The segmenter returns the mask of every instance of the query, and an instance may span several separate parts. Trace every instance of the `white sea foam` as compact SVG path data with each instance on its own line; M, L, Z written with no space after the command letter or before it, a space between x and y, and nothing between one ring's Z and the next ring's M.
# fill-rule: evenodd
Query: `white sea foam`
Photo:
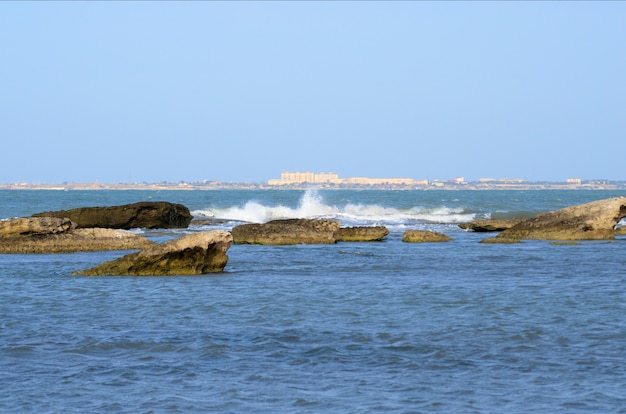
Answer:
M272 206L253 201L248 201L242 206L232 206L224 208L210 208L193 212L194 215L232 221L262 223L277 219L302 218L326 218L339 220L344 225L401 225L419 222L434 223L459 223L474 220L475 214L461 207L447 207L443 206L429 207L416 206L406 209L401 209L382 206L378 204L347 204L340 206L327 204L317 190L309 190L304 193L296 207L291 207L283 205Z

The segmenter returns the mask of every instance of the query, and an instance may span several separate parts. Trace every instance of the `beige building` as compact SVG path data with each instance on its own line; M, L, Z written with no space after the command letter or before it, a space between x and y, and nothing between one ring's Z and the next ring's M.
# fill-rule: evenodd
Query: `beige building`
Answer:
M339 184L341 181L336 173L324 173L302 172L282 172L279 180L274 179L268 181L268 185L283 185L303 183L328 183Z
M273 186L310 183L321 184L356 185L417 185L428 186L428 180L416 180L409 178L369 178L365 177L339 178L338 174L334 173L292 172L281 172L281 179L273 179L268 181L268 185Z

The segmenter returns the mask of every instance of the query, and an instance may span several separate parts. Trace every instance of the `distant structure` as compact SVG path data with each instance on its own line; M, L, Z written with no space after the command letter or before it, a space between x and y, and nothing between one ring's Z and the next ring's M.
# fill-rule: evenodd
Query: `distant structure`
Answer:
M272 179L268 181L268 185L273 186L282 186L298 184L305 184L309 183L314 184L352 185L395 186L393 185L406 186L418 185L423 186L429 185L428 180L416 180L409 178L371 178L363 177L339 178L338 173L326 172L321 173L305 172L281 172L281 179Z
M334 173L324 173L302 172L282 172L279 180L274 179L268 181L268 185L283 185L305 183L324 183L339 184L341 180L339 178L338 174Z

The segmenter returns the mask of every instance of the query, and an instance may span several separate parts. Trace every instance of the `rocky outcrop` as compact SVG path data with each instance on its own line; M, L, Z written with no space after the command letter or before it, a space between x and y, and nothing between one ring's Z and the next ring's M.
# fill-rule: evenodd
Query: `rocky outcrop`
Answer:
M45 235L63 233L68 232L72 227L72 221L66 218L46 217L29 217L25 218L17 218L4 220L0 220L0 238L27 236L38 235Z
M232 229L233 240L235 244L289 245L296 244L332 244L336 242L335 234L340 229L340 223L332 220L318 219L285 219L283 220L275 220L262 224L249 223L237 226Z
M546 213L527 219L497 235L496 239L505 239L522 240L527 239L550 240L588 240L613 239L615 235L615 225L626 216L626 197L615 197L566 208Z
M165 202L141 202L125 205L106 207L86 207L60 211L44 212L33 215L32 217L49 217L68 218L79 228L107 228L120 229L143 228L153 229L162 228L187 228L193 217L184 205Z
M233 241L231 234L225 231L208 231L189 235L157 245L89 269L78 272L76 274L88 276L117 275L152 276L179 275L195 275L222 272L228 261L227 251L230 247Z
M503 231L512 227L518 224L525 219L523 218L513 218L511 219L495 219L477 220L465 223L459 224L459 227L465 230L468 230L476 232L498 232Z
M23 219L11 219L19 223L31 222L30 230L38 230L33 233L27 233L8 235L6 233L0 236L0 253L7 254L35 254L68 253L84 251L131 250L146 248L156 244L143 237L123 230L113 229L79 229L69 228L65 231L61 231L71 223L68 219L46 218L32 218L27 221ZM34 225L32 220L42 220L61 221L63 225L59 227L52 225L48 233L44 233L40 226ZM21 226L13 226L14 229Z
M356 242L379 241L383 239L389 234L389 230L384 226L360 226L356 227L351 227L339 228L335 234L336 241L347 242Z
M419 242L444 242L452 240L449 236L439 233L430 231L412 230L406 230L403 235L402 240L404 242L416 243Z

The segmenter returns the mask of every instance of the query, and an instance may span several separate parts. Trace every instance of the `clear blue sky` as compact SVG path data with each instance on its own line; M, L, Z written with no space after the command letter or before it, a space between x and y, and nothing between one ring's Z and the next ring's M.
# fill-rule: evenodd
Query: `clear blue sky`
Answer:
M471 181L484 177L563 181L567 178L626 180L624 157L626 141L626 2L112 2L0 2L0 133L2 141L1 183L19 182L58 183L66 181L137 182L220 180L228 182L260 182L279 177L282 171L337 172L340 176L401 177L442 180L462 176Z

